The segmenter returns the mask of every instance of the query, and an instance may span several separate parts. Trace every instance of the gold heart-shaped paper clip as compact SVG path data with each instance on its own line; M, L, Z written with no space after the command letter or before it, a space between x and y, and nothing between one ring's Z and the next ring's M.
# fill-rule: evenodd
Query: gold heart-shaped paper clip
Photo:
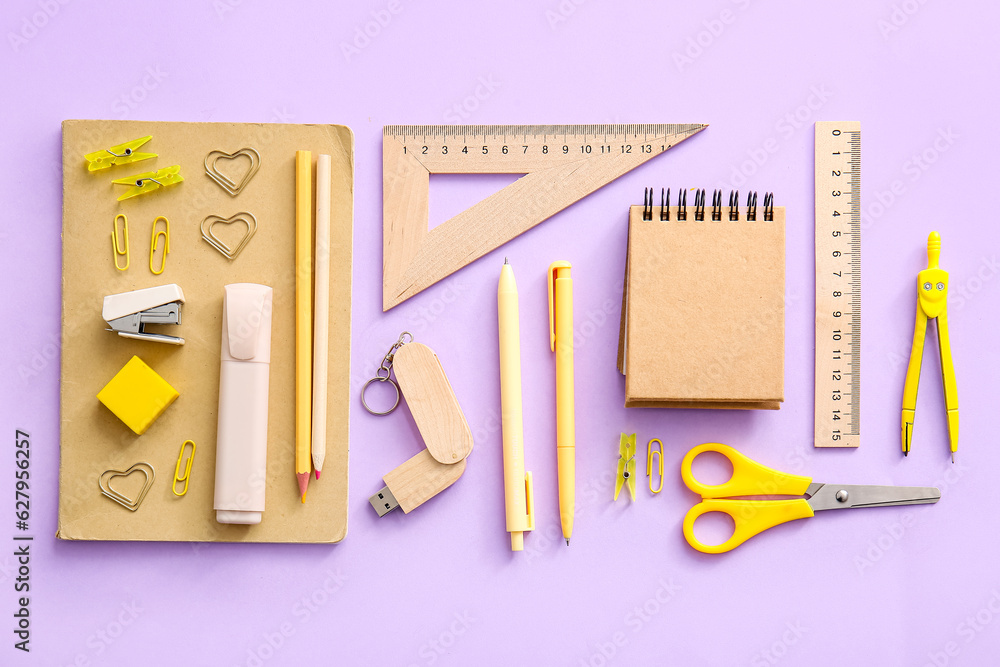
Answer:
M125 471L111 469L104 472L99 479L99 486L102 494L133 512L137 510L150 488L155 478L155 471L149 463L140 462L133 465ZM118 477L127 477L137 472L144 475L145 481L136 499L131 499L112 488L111 481Z
M204 165L207 175L211 178L232 196L238 195L250 181L260 167L260 155L254 148L246 147L232 153L228 153L214 149L206 156ZM250 167L238 183L218 170L217 166L218 160L234 160L241 156L247 156L250 160Z
M234 259L247 244L258 228L256 218L248 212L240 212L227 219L216 215L210 215L201 223L201 231L204 239L229 259ZM247 225L247 232L234 250L215 235L212 229L215 224L231 224L235 222L242 222Z

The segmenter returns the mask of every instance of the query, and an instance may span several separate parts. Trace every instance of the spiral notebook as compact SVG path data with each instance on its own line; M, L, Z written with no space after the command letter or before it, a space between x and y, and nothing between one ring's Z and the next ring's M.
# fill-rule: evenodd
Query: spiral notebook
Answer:
M695 191L693 208L687 204L687 191L680 191L678 204L671 206L669 190L661 190L659 207L654 205L654 190L646 189L643 206L630 206L628 244L617 367L625 377L625 407L778 409L783 399L784 308L784 207L774 207L772 195L766 194L759 209L755 192L740 207L738 192L729 193L729 206L723 206L722 190L714 191L711 205L706 206L704 189Z

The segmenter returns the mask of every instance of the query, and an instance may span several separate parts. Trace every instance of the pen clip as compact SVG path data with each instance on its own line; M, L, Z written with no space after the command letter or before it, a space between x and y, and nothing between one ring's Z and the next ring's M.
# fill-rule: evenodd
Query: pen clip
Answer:
M567 269L567 275L572 266L568 261L560 260L554 262L549 266L547 274L548 303L549 307L549 321L550 343L551 351L555 352L556 346L555 319L555 309L554 274L558 269Z

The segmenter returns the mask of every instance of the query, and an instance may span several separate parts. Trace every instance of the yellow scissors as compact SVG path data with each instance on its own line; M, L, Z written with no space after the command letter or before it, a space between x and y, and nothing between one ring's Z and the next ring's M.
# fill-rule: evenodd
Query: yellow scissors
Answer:
M732 550L753 536L782 523L814 516L814 511L824 510L936 503L941 498L939 489L930 487L875 486L867 485L833 485L813 482L811 478L779 472L755 462L727 445L716 443L705 443L690 450L682 461L681 472L683 480L688 488L701 495L703 500L688 511L683 523L683 531L688 544L702 553L722 553ZM708 485L697 482L692 473L692 461L704 452L716 452L728 458L734 471L729 481L718 485ZM694 523L697 518L709 512L719 512L729 515L734 523L734 533L729 539L719 545L704 545L694 536ZM807 496L803 498L784 500L751 500L747 496Z

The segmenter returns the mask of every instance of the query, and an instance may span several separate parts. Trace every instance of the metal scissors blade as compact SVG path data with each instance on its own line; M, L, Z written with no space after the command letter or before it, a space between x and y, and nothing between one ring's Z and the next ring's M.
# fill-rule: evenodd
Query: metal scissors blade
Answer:
M941 496L940 489L931 487L813 484L807 492L809 504L814 511L824 510L908 505L937 503Z

